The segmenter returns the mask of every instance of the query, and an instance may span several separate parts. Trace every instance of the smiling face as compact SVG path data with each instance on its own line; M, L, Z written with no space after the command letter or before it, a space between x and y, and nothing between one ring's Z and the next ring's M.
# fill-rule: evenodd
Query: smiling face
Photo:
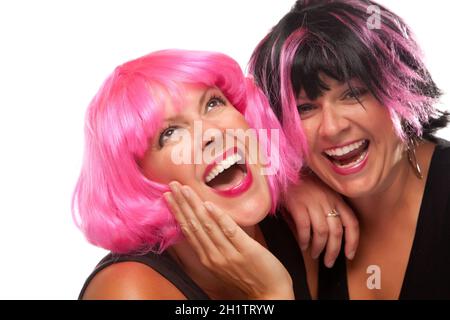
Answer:
M395 178L395 168L404 164L403 158L404 148L394 129L388 110L362 85L356 81L350 81L351 89L347 83L341 83L322 74L321 78L328 88L315 100L309 100L304 91L300 92L297 99L298 110L308 142L309 152L307 159L308 166L326 183L338 192L350 198L356 198L373 195L386 189Z
M147 178L158 183L167 184L175 180L182 184L190 186L200 197L204 201L210 201L214 203L227 213L241 226L253 226L263 219L270 210L270 197L268 184L265 176L260 173L261 166L254 154L249 152L249 143L248 139L241 140L239 136L231 134L237 130L246 130L250 128L242 114L232 106L220 90L216 88L190 86L184 86L183 104L181 108L176 107L169 103L166 105L163 123L158 133L150 139L149 147L140 163L141 168ZM177 161L180 151L184 152L183 157L191 161Z

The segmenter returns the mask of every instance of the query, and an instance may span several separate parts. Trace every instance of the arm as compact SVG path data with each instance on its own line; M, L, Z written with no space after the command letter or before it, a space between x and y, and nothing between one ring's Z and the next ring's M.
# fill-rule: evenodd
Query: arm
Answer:
M331 267L334 263L339 253L341 247L342 239L345 232L345 253L347 258L351 260L354 256L359 242L359 227L358 222L352 210L345 202L340 195L326 185L318 178L314 174L310 174L302 178L300 184L290 186L287 193L284 197L284 203L291 215L297 230L299 244L303 252L311 245L311 254L312 258L317 259L326 246L325 263L326 266ZM339 217L326 217L334 209L339 213ZM311 228L312 230L312 240L311 237Z
M227 286L235 290L236 294L232 299L244 297L248 299L294 299L293 286L291 277L281 262L264 247L248 235L234 222L232 218L210 202L203 203L196 193L190 187L171 182L172 193L164 194L171 210L179 223L187 242L192 246L202 264Z
M183 300L187 298L170 282L156 271L141 263L135 262L121 262L109 266L101 271L92 279L82 298L84 300L175 300Z

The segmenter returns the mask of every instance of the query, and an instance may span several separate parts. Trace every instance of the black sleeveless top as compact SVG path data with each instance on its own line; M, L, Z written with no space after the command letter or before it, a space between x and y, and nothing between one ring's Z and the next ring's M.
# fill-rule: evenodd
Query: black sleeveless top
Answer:
M310 296L307 284L305 268L302 255L296 240L288 226L281 216L278 215L274 216L267 216L259 225L263 234L269 250L277 257L286 268L290 274L293 281L295 298L298 299L310 299ZM161 254L149 253L145 255L119 255L110 253L104 258L100 262L88 278L85 283L79 295L80 300L83 296L85 291L90 282L96 274L105 268L115 263L128 261L132 261L142 263L150 267L159 273L168 280L190 300L205 300L210 299L207 295L182 269L168 253L164 252Z
M440 140L433 153L420 210L413 243L400 294L399 299L403 300L422 299L450 299L450 142ZM329 269L320 264L319 271L319 299L334 299L338 300L349 299L349 295L347 283L346 261L343 249L333 268Z

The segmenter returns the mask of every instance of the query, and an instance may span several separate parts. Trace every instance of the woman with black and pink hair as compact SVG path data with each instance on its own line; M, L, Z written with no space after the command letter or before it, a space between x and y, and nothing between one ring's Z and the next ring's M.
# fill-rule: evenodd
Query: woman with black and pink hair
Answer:
M450 299L450 144L436 138L433 133L448 124L448 114L437 109L436 104L441 94L424 64L421 51L410 29L401 18L384 7L368 0L299 0L294 6L259 44L251 58L250 71L269 99L272 108L281 122L287 138L299 152L305 154L304 176L318 183L323 183L346 200L358 217L360 228L360 245L352 260L346 260L343 251L330 270L304 255L311 297L322 299ZM294 219L296 197L302 193L301 188L293 188L287 196ZM323 214L324 220L339 220L339 208L328 208Z

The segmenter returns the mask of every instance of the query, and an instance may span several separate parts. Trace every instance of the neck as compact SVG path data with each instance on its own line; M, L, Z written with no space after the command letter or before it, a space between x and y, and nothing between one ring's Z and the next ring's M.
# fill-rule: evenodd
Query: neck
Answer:
M393 173L386 179L386 183L375 193L358 198L347 199L357 214L362 228L366 226L374 227L395 221L395 217L400 217L400 221L405 218L405 212L414 215L420 205L427 176L431 158L434 148L433 144L426 142L416 147L416 157L423 174L423 179L418 178L406 155L396 166L392 171Z

